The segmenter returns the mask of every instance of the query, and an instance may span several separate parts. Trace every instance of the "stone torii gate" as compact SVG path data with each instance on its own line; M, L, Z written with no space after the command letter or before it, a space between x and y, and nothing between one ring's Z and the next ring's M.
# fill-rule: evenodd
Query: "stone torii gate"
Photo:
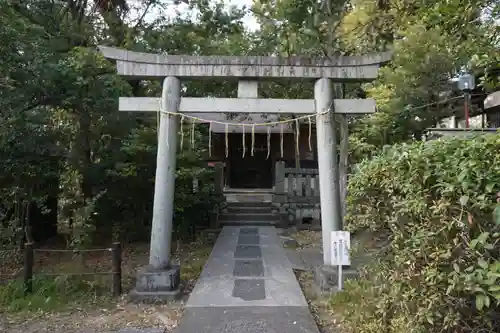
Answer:
M376 108L374 99L333 99L332 82L359 81L371 81L377 78L380 65L390 60L390 53L365 56L340 56L327 59L299 57L281 58L277 57L227 56L183 56L143 53L101 46L100 50L106 58L115 60L118 74L128 78L141 79L163 79L163 89L161 98L141 97L119 98L119 111L158 112L160 103L163 110L178 113L253 113L306 115L317 113L316 125L320 190L321 218L324 255L324 263L328 264L330 256L329 240L331 231L341 229L341 206L339 193L338 164L337 155L334 151L336 138L333 114L350 115L373 113ZM138 273L135 296L139 298L169 298L178 293L180 269L170 264L174 189L179 123L179 117L162 112L160 118L149 266ZM314 99L258 99L258 80L283 79L316 80L314 88ZM238 98L181 98L181 79L209 79L214 77L238 80ZM334 112L325 112L330 109Z

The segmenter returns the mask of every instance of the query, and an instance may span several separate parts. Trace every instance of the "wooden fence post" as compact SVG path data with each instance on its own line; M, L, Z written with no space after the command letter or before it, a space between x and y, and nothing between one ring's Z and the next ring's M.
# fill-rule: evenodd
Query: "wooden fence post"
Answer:
M33 266L34 262L33 243L26 243L24 247L24 261L23 274L24 294L25 296L33 292L33 287L32 283L33 277Z
M113 260L112 258L113 268L113 296L117 297L122 294L122 257L122 252L121 243L116 242L113 243L112 252Z

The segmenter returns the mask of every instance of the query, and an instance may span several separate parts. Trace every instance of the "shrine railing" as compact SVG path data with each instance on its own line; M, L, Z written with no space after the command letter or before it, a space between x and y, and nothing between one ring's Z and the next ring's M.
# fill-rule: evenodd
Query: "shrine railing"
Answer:
M273 202L280 207L280 211L287 220L299 227L307 221L320 221L320 203L319 180L319 174L318 169L294 168L286 168L284 162L281 161L276 163L275 174L275 188Z
M276 163L275 176L275 195L284 197L282 201L292 203L319 203L319 199L320 195L319 190L319 174L318 169L292 168L286 168L285 163L280 161Z

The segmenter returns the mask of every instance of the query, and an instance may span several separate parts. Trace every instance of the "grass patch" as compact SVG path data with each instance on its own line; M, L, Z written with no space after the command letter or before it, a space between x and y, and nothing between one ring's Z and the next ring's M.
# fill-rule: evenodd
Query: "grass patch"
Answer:
M196 249L192 252L191 251L191 256L185 258L181 266L181 280L194 280L198 279L211 252L212 248L211 246L204 247Z
M310 310L321 333L338 333L343 332L340 330L338 317L332 309L330 302L330 298L327 296L319 296L314 289L315 280L312 272L304 271L294 271L298 281L305 296Z
M183 291L186 295L191 291L199 277L211 252L219 233L201 233L196 242L193 242L182 247L176 254L177 260L179 260L181 267L181 279L184 285Z
M111 284L102 283L102 279L86 279L79 276L63 276L52 277L35 277L33 280L33 293L24 296L24 290L23 281L19 279L14 280L0 286L0 310L8 312L14 312L27 311L34 312L42 310L47 311L60 309L69 305L77 307L87 305L99 304L101 307L109 302L111 298Z

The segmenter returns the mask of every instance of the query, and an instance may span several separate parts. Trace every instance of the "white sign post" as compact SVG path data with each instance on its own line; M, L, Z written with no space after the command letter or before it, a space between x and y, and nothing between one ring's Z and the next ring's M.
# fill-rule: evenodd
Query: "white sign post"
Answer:
M349 253L351 245L350 238L350 233L347 231L332 231L330 239L331 249L331 266L338 266L338 289L342 290L343 286L342 271L342 265L350 266L350 257Z

